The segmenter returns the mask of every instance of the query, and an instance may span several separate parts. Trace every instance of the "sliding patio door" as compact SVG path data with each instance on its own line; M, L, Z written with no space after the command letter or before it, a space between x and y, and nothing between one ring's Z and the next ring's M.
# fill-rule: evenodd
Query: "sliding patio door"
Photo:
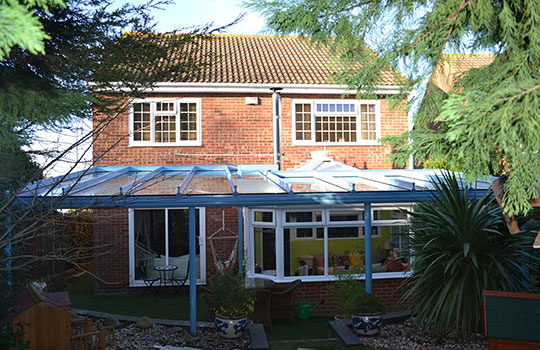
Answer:
M189 254L189 220L188 209L182 208L172 209L140 209L130 210L130 270L131 276L130 285L140 285L144 276L157 278L158 274L153 268L160 265L174 265L178 267L176 274L185 274L188 268ZM206 260L200 254L205 252L204 241L204 220L204 209L196 209L196 231L197 279L202 282L205 276L200 274L205 268L200 264Z

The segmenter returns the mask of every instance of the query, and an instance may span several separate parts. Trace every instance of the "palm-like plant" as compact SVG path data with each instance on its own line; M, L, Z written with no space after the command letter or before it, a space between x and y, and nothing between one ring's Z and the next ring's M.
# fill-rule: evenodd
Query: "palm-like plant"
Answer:
M490 192L476 200L469 198L467 190L461 191L458 184L459 180L452 173L445 173L442 178L434 182L436 192L431 201L417 204L411 218L411 229L413 233L410 243L414 258L410 266L412 274L405 283L406 291L403 298L412 300L419 313L417 318L425 324L433 326L433 331L441 338L452 328L456 328L462 336L470 335L478 330L481 318L482 306L481 290L521 291L526 290L527 277L521 268L522 248L531 246L532 241L531 236L526 234L510 235L503 221L500 209L494 204Z

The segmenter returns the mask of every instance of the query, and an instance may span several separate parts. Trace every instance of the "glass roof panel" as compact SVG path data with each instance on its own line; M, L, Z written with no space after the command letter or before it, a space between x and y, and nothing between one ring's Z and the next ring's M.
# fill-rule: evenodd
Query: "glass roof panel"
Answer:
M94 172L96 173L89 174L59 183L56 181L60 181L61 177L57 177L54 179L49 179L53 181L47 184L41 185L45 180L39 183L39 195L44 195L48 192L51 187L52 189L49 195L62 195L62 189L64 189L64 192L67 193L71 191L71 187L77 185L86 181L94 179L107 173L108 172Z
M135 191L126 194L139 195L176 195L178 192L178 188L188 173L188 171L166 171L150 179L139 185L135 183Z
M73 190L73 196L89 196L93 195L112 196L120 194L120 187L129 183L140 177L145 175L147 172L128 172L128 173L121 175L111 179L108 179L102 182L99 182L94 185L90 187L84 188L86 186L85 183L81 183L76 186ZM78 188L82 188L82 190L78 190Z
M197 170L189 183L183 193L189 195L223 194L232 194L232 190L225 171L223 170Z
M399 188L381 183L362 178L349 176L344 177L338 176L334 176L335 178L352 183L353 183L357 192L363 192L386 191L392 191L399 190Z
M347 192L346 190L340 187L332 185L324 181L308 177L291 177L287 178L282 179L290 184L291 184L293 193L325 192Z
M287 193L285 190L268 180L261 176L257 175L245 175L240 178L236 177L238 176L233 176L234 181L237 186L237 192L241 194L271 193L277 194L280 193Z

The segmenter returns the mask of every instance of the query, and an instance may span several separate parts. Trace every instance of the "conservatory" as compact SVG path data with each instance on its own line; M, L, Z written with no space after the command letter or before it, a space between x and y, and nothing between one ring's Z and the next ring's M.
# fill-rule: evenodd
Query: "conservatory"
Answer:
M371 291L373 279L404 277L404 270L410 262L408 247L408 213L415 202L428 200L434 194L432 181L443 176L440 170L360 170L335 161L327 160L294 169L281 171L273 165L220 165L118 166L95 167L79 172L35 182L27 186L19 195L20 202L26 205L70 209L84 208L107 209L127 209L129 217L129 283L131 288L141 283L136 267L143 260L155 264L161 263L178 265L184 262L197 267L189 270L192 328L196 319L196 283L205 283L208 245L212 234L207 228L211 220L222 220L205 216L207 209L217 207L237 208L237 225L234 230L237 235L238 265L246 269L248 277L271 279L277 283L301 279L306 282L333 281L338 272L353 268L365 278L367 291ZM463 190L479 196L491 189L491 179L483 179L471 184L460 182Z

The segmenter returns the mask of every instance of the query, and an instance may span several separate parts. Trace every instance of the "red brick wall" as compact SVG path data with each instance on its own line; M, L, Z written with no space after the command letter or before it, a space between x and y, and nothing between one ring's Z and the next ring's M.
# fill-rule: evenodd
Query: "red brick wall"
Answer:
M331 316L339 314L342 312L336 303L329 289L333 282L304 282L299 288L295 296L295 301L304 300L309 301L312 307L313 307L322 300L326 301L314 311L313 316ZM391 312L402 311L407 309L406 305L398 303L403 291L398 288L404 280L400 278L396 279L374 279L372 284L373 288L373 293L379 297L386 307L386 312Z
M128 240L129 236L128 231L128 209L116 209L104 210L96 209L94 212L94 273L103 281L95 281L94 286L95 292L99 294L106 294L126 292L129 286L129 255Z
M165 94L163 95L152 95L148 97L167 97L171 98L190 97L201 98L202 126L202 146L180 147L129 147L129 122L128 111L115 118L95 140L93 150L95 160L102 156L97 165L152 165L183 164L273 164L272 119L272 103L271 95L238 94L210 94L184 95ZM282 129L284 169L294 167L311 158L308 152L324 149L324 146L292 146L292 136L291 103L292 99L339 99L340 95L290 95L284 94L282 98ZM390 152L389 147L375 146L325 146L329 156L353 166L372 169L383 168L392 168L386 159ZM381 136L392 134L400 134L408 129L407 114L404 108L390 109L388 100L383 99L381 105ZM260 97L260 105L246 105L244 99L249 96ZM208 154L231 154L235 156L208 156ZM94 118L94 125L98 124L101 119L98 114Z

